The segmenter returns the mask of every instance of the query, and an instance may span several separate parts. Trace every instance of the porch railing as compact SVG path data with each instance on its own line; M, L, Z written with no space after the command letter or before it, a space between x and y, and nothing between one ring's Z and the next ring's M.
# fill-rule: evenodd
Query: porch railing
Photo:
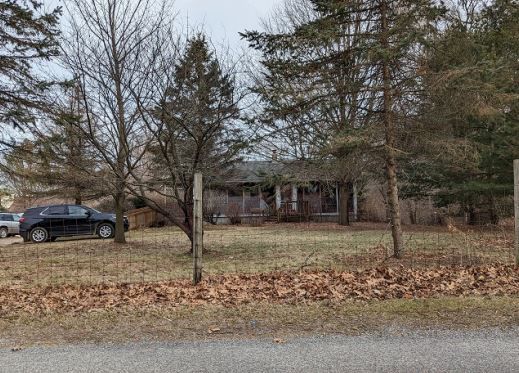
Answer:
M309 201L303 200L299 200L297 201L282 201L279 209L277 209L277 220L281 222L282 221L297 220L298 218L301 222L303 220L309 221L311 213L310 205Z

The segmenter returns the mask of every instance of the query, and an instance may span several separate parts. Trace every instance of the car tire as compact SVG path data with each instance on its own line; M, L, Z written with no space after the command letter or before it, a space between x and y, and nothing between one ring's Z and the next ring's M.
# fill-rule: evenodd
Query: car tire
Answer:
M48 239L48 233L46 229L41 227L37 227L33 229L32 229L30 233L30 240L34 243L42 243L47 241Z
M4 227L0 228L0 238L7 238L9 236L8 231L8 229Z
M97 235L102 239L109 239L114 237L115 235L115 228L112 224L108 223L101 223L97 228Z

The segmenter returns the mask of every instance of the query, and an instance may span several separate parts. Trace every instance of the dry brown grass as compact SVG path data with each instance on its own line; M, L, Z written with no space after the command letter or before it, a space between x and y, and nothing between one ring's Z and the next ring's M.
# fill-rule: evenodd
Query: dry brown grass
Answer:
M497 261L510 263L513 244L511 231L496 228L475 230L435 227L408 227L404 236L408 252L403 261L386 260L391 253L391 237L387 225L356 224L351 227L343 227L333 224L292 224L267 225L260 227L238 226L207 226L205 233L204 274L209 275L228 273L252 273L305 268L331 268L340 270L372 267L379 265L406 265L415 266L480 264ZM177 228L163 228L133 231L128 234L128 244L116 246L113 242L94 239L68 240L39 245L23 244L0 246L0 285L15 285L26 286L70 283L129 282L148 282L190 277L192 260L189 254L189 239Z
M118 342L152 340L180 340L259 337L276 338L321 333L357 334L366 331L375 331L394 326L408 328L434 327L449 328L468 328L517 326L519 322L519 297L473 297L457 298L443 297L438 299L409 300L399 299L367 302L347 300L336 303L325 301L296 304L255 303L226 307L212 305L186 306L123 307L74 313L48 312L38 316L22 311L2 315L0 319L0 346L17 346L86 342ZM259 227L207 227L205 234L204 272L206 276L226 273L253 273L292 269L331 269L344 270L380 266L427 266L497 262L510 262L513 245L512 231L490 228L476 230L434 227L407 227L405 237L408 253L402 262L386 258L390 252L390 233L385 225L359 224L346 228L331 224L284 224ZM41 245L23 244L0 246L0 286L29 287L62 284L123 283L190 278L192 260L189 254L189 242L183 233L173 227L129 232L127 245L116 245L111 242L93 239L60 241Z
M0 318L0 347L18 346L23 347L41 344L84 343L179 340L206 340L228 338L289 338L297 336L321 334L341 334L354 335L366 332L387 331L388 326L393 329L426 328L460 329L490 327L506 327L519 325L519 298L498 297L494 298L451 298L416 300L398 300L367 302L345 302L331 306L325 302L302 305L275 305L253 304L230 308L214 306L169 308L105 310L72 315L50 313L38 318L28 314Z

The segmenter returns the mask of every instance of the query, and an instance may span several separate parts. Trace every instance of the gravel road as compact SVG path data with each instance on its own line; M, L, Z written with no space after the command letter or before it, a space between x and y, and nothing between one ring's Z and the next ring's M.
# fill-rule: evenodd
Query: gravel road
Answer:
M519 371L519 329L501 331L492 329L474 332L436 331L420 332L388 332L384 334L353 336L331 336L293 339L281 344L268 340L223 341L192 343L147 343L97 346L91 345L67 346L23 349L19 351L0 350L0 366L2 372L215 372L371 372L447 372L515 372Z

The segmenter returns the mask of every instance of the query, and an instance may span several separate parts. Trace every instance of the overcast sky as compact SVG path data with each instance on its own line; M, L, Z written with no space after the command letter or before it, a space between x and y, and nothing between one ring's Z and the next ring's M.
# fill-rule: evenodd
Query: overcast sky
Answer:
M193 27L203 26L211 37L214 43L219 43L223 42L228 43L233 49L237 49L248 44L240 40L238 33L246 30L256 30L260 28L260 20L270 14L276 4L280 4L282 0L175 0L175 7L180 13L180 19L189 20L189 25Z
M202 26L211 37L212 41L216 44L226 43L234 49L239 49L247 46L247 43L241 40L238 33L247 30L260 30L261 19L266 17L273 12L274 8L284 0L173 0L173 6L179 13L178 20L190 26L190 28L198 29ZM43 0L44 8L49 10L59 5L63 5L66 0Z

